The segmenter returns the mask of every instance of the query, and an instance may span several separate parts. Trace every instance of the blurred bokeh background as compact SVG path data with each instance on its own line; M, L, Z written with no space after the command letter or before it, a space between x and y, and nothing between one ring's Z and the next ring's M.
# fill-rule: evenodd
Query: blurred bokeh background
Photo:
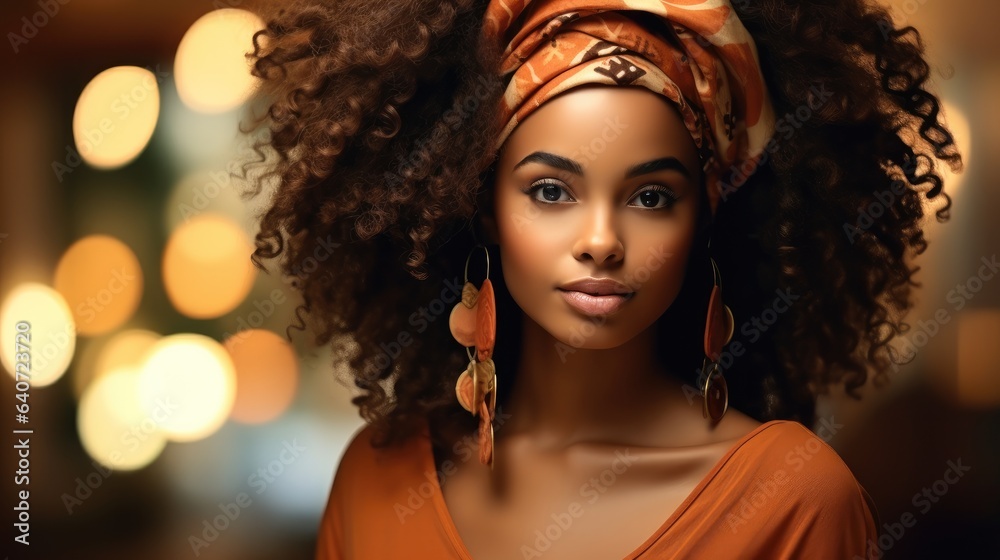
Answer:
M3 72L0 84L0 347L3 369L4 524L10 534L2 548L13 558L150 558L266 559L311 557L319 518L343 447L362 422L350 403L351 391L335 381L327 352L300 333L284 338L299 299L286 281L257 271L250 264L256 207L241 200L231 173L247 155L248 141L237 130L253 85L242 55L260 24L253 6L239 0L177 0L163 3L116 0L17 0L0 6ZM908 0L891 2L895 20L920 28L933 66L935 91L946 101L945 113L965 156L966 170L946 185L954 200L950 223L928 222L930 248L921 258L919 302L900 348L914 359L894 372L887 388L867 388L861 402L834 394L821 402L821 419L837 427L830 440L877 502L885 534L878 546L887 558L1000 557L1000 272L990 268L1000 250L1000 163L991 156L1000 124L1000 35L995 31L1000 5L984 0ZM30 321L33 372L30 388L14 380L18 320ZM16 544L19 491L29 489L30 546ZM30 437L28 480L18 479L18 438Z

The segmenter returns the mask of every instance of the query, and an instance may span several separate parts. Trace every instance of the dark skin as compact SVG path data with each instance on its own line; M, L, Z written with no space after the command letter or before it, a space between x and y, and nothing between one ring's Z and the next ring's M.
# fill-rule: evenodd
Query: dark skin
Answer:
M681 287L695 230L702 173L693 142L672 102L643 88L592 86L576 88L548 101L517 126L501 150L494 191L495 215L482 217L485 230L500 247L505 283L523 312L524 335L517 377L501 429L496 432L496 464L493 472L476 461L455 460L459 470L441 486L450 515L468 551L475 560L522 558L624 558L655 532L735 443L761 423L731 408L716 426L702 416L700 399L690 403L681 385L654 357L654 322L671 304ZM620 309L607 315L587 315L567 304L558 287L566 283L586 276L619 280L634 292ZM537 533L556 523L553 514L573 521L542 551ZM540 151L577 162L577 170L564 169L554 159L525 158ZM626 179L628 169L646 162L656 162Z

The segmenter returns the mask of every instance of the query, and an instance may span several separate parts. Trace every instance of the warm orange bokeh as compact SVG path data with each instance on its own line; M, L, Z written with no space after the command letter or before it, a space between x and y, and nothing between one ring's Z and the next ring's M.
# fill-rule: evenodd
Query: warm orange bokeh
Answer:
M239 332L227 339L223 345L232 358L236 368L237 380L237 392L231 418L240 422L251 424L263 423L278 418L288 407L294 398L298 384L299 366L295 352L288 342L273 332L257 329Z
M1000 310L994 308L967 311L958 316L957 391L959 400L964 404L977 407L991 407L1000 406L1000 378L997 374L997 365L1000 361L1000 346L996 345L1000 338Z
M202 319L218 317L234 309L249 293L257 273L249 257L253 249L246 234L233 220L217 214L205 213L194 217L177 228L169 240L163 254L163 275L166 292L176 309L189 317Z
M128 320L138 307L143 291L143 275L137 258L131 249L118 239L104 235L92 235L79 240L68 248L60 260L55 273L54 286L68 302L80 335L96 335L108 332L120 326Z

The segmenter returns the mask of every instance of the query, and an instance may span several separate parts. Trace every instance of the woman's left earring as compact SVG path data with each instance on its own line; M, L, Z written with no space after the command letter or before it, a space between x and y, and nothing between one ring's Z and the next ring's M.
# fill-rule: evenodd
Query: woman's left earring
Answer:
M452 308L449 320L450 331L455 340L464 346L470 361L468 367L460 375L456 384L456 395L461 406L479 418L479 434L480 462L493 468L494 458L493 422L495 415L497 388L497 377L492 355L495 344L496 322L496 308L493 288L489 276L489 251L482 244L474 246L473 251L481 247L486 253L486 278L478 290L468 279L468 267L471 251L466 260L462 300Z
M713 272L713 285L709 301L704 338L704 349L706 357L703 362L702 373L704 377L704 384L702 388L703 402L703 417L711 419L713 425L722 419L728 408L728 388L720 364L722 348L732 339L734 328L734 317L729 307L723 304L722 297L721 275L715 261L709 257Z

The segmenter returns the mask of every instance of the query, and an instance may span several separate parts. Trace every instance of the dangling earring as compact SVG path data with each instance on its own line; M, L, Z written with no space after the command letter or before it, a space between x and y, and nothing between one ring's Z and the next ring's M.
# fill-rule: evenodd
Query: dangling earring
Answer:
M705 380L702 390L704 399L703 417L711 418L713 424L720 420L728 409L728 389L719 363L722 347L731 340L734 329L734 319L730 308L723 304L721 293L721 275L714 259L710 256L710 261L713 271L713 286L709 301L704 338L705 357L702 370Z
M486 278L478 290L468 279L468 267L471 251L466 259L462 300L454 306L449 319L449 328L456 341L465 346L470 361L468 366L459 377L456 384L456 395L461 406L479 418L479 454L480 462L493 468L493 420L495 416L497 381L492 354L495 344L496 322L496 308L493 288L489 276L489 250L479 243L472 250L482 247L486 254ZM470 350L475 346L475 356Z

